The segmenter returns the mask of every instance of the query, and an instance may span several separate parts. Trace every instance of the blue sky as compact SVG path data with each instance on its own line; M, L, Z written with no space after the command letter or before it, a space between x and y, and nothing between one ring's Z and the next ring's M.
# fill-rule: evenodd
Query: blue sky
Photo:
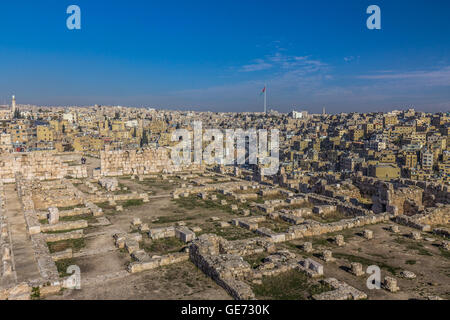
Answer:
M143 106L163 108L223 111L261 111L263 106L260 90L267 82L269 107L286 113L294 108L320 112L324 106L328 112L382 111L413 106L422 111L450 111L450 4L449 0L419 0L273 1L234 0L224 1L155 1L43 0L39 1L1 1L0 7L0 103L9 102L11 94L16 94L18 102L45 105L89 105L93 104ZM381 9L382 30L367 30L366 25L366 7L376 3ZM66 8L74 3L81 8L81 30L68 30L66 26Z

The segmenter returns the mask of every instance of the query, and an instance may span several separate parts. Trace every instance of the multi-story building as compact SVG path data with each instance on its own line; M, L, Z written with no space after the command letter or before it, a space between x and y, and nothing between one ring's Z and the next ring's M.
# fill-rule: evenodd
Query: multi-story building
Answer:
M427 149L425 149L421 151L421 165L424 170L431 170L433 166L434 161L434 157L432 152L431 152Z

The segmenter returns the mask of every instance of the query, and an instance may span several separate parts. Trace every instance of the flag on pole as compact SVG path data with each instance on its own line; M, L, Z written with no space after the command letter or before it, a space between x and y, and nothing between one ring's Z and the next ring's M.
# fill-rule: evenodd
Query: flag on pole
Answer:
M261 93L259 94L261 95L265 93L266 89L265 85L264 88L263 88Z

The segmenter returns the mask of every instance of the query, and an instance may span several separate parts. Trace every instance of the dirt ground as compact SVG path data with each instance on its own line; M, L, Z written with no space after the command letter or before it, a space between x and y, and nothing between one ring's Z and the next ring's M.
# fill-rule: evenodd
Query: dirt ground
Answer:
M66 290L62 294L50 297L53 299L66 299L82 300L91 299L110 300L114 299L125 300L205 300L209 299L214 300L228 300L232 298L211 279L205 275L190 262L184 262L156 270L135 274L131 274L125 278L108 281L99 286L92 286L82 287L81 290ZM95 264L95 261L90 263Z
M171 225L179 221L184 221L191 226L199 226L208 231L220 231L214 223L206 220L213 216L218 217L223 221L228 221L234 216L229 213L220 209L200 208L185 208L171 198L170 192L181 185L181 181L174 178L172 182L166 181L162 184L145 181L141 182L124 177L119 179L119 185L128 187L126 193L137 192L151 192L150 202L128 207L124 206L124 210L120 213L113 208L106 205L105 216L112 224L107 226L91 227L85 230L86 237L84 241L84 246L77 254L92 252L96 253L80 257L74 257L70 262L80 267L81 276L91 279L107 274L112 274L125 270L127 265L131 260L130 255L124 251L116 249L113 242L112 235L117 232L129 232L133 231L131 224L133 218L140 218L143 223L148 223L150 227L159 227ZM81 290L66 290L61 294L47 298L50 299L230 299L229 295L211 279L206 276L190 262L184 262L159 269L136 274L130 274L123 278L109 280L100 285L84 285ZM233 227L239 238L244 236L254 238L254 234L241 228ZM153 242L144 234L144 244ZM82 184L77 186L81 191L85 192Z
M450 266L449 255L441 250L437 245L441 240L435 235L423 233L423 240L413 240L404 235L414 230L409 228L400 226L401 233L395 234L386 230L387 224L379 224L338 232L345 236L346 246L338 247L329 240L332 234L278 244L278 249L287 249L301 257L311 257L324 265L324 276L336 278L368 294L369 299L422 299L430 295L436 295L450 300ZM224 223L241 216L229 209L232 199L226 198L228 205L224 206L201 200L195 196L173 200L170 193L187 181L176 178L171 178L163 181L158 178L141 181L127 177L118 178L121 187L127 187L120 193L145 192L150 193L150 201L146 203L123 204L124 210L118 213L113 206L103 204L105 215L111 224L107 226L89 227L85 232L86 236L83 247L73 261L81 270L82 277L91 278L123 271L131 260L130 254L114 247L112 235L117 232L136 232L131 225L132 218L139 218L151 228L173 225L182 221L191 227L195 226L203 229L197 235L204 233L215 233L229 240L252 238L258 235L243 228L233 226L221 227L210 217L216 217ZM106 281L100 285L85 285L81 290L67 291L50 299L230 299L229 295L213 281L207 277L190 262L185 262L158 269ZM386 276L393 276L397 279L400 289L399 293L390 293L385 290L369 290L365 284L369 275L357 277L347 272L351 262L362 262L364 271L370 265L379 265L382 271L382 279ZM184 245L171 241L153 242L143 233L145 249L153 254L163 254L163 250L179 250ZM282 221L267 221L260 224L277 232L286 230L290 225ZM335 262L326 262L320 260L320 253L325 249L332 250ZM312 241L314 252L306 255L299 247L304 241ZM418 278L411 280L400 278L400 272L404 270L413 271ZM359 234L364 228L374 231L374 239L366 240ZM96 164L95 160L88 158L93 168ZM433 237L434 242L424 240ZM225 196L217 194L219 200Z
M386 230L387 224L379 224L344 231L338 234L344 234L346 245L339 247L327 240L331 235L309 239L304 239L281 244L286 248L299 255L310 256L324 265L324 276L337 278L368 294L368 299L422 299L427 296L436 295L446 299L450 299L450 262L449 257L444 255L437 245L439 239L434 235L423 233L424 238L428 237L436 239L435 243L424 240L412 240L406 236L412 229L405 227L400 227L400 234L395 234ZM385 290L368 290L366 284L369 275L357 277L351 274L347 270L351 262L361 262L365 272L369 265L378 265L381 269L381 278L388 276L393 276L397 279L400 291L396 293L390 293ZM331 250L337 261L331 262L325 262L319 259L319 254L324 250ZM296 246L306 241L312 241L314 251L312 255L306 254ZM374 238L370 240L364 239L359 233L366 228L374 231ZM411 271L417 275L416 279L410 280L400 277L400 272L404 270Z

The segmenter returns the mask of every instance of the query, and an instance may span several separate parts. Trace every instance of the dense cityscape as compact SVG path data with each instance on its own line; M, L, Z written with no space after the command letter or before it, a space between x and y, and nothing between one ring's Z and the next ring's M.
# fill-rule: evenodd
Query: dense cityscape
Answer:
M1 109L0 176L2 265L0 299L295 299L333 300L354 299L448 299L450 191L450 115L446 113L426 113L410 109L379 113L353 113L327 114L325 108L315 115L305 111L245 113L192 112L111 106L69 107L19 105L13 95L11 104ZM279 131L279 168L275 174L266 175L260 153L257 163L249 163L251 145L246 150L246 163L224 164L220 159L214 163L196 162L176 164L169 151L180 141L174 132L181 128L192 132L199 121L204 131L211 128L219 131L240 128L247 132L252 128ZM371 268L380 268L380 290L373 290L368 283Z
M105 147L112 149L126 149L168 147L173 146L172 133L178 128L193 129L193 121L201 121L204 128L232 129L237 128L280 129L280 159L284 171L291 175L312 172L330 172L352 173L389 180L402 178L447 184L450 180L450 117L448 113L425 113L413 109L392 111L388 113L358 113L326 114L325 109L320 114L310 114L306 111L293 111L287 114L274 111L266 113L244 113L186 112L137 108L101 106L83 107L55 107L17 106L13 96L12 107L4 106L0 113L1 125L1 149L6 152L19 152L42 151L86 153L98 157Z

